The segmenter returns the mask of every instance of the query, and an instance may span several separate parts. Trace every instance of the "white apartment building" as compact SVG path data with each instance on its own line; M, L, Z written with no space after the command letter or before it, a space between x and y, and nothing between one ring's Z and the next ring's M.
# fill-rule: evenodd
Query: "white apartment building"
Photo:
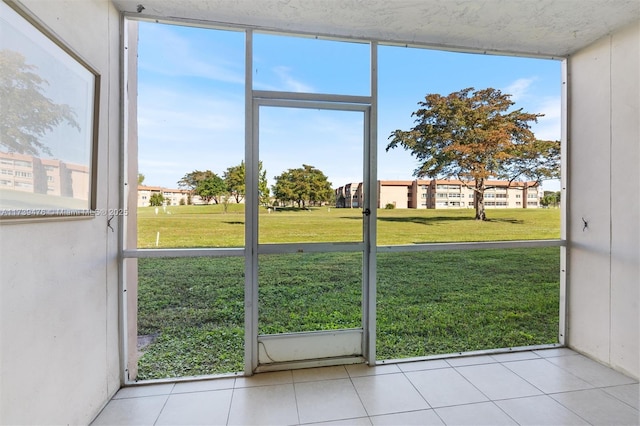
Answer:
M13 199L23 199L28 194L39 194L72 198L82 200L88 200L90 189L90 172L88 166L70 163L57 159L51 159L35 157L31 155L4 152L0 151L0 190L4 190L3 202L9 203Z
M393 181L382 180L378 181L378 208L384 208L391 205L395 208L430 209L461 208L474 208L474 202L475 192L471 183L458 180L434 179L433 180ZM484 194L484 202L485 208L539 208L541 199L543 195L542 189L537 182L513 182L494 180L488 180ZM335 190L337 207L362 207L363 195L362 183L350 183Z
M412 181L409 198L409 208L423 209L430 208L440 209L445 208L474 208L475 191L472 183L458 180L433 180L427 181ZM484 202L485 208L540 208L540 201L543 195L540 185L536 182L513 182L494 180L490 180L485 182Z
M138 198L137 207L146 207L150 206L150 201L152 194L159 193L163 195L165 205L170 206L174 205L187 204L188 200L189 191L182 189L171 189L162 187L150 186L138 186ZM199 197L195 196L193 202L200 201Z

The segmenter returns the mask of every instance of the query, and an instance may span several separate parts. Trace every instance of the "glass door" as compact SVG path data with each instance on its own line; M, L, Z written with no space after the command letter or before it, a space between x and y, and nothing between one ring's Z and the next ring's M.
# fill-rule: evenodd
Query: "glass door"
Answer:
M270 97L254 99L254 139L259 150L254 163L254 199L258 198L255 263L257 267L254 279L257 287L256 365L258 369L276 368L284 362L291 369L293 363L306 366L361 362L366 355L366 338L369 256L368 231L371 211L365 196L369 184L366 179L370 108L369 104L321 100L318 95L312 99L281 99Z

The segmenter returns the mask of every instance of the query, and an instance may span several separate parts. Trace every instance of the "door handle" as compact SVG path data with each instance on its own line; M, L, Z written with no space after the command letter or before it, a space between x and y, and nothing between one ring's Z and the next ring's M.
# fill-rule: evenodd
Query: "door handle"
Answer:
M371 214L371 210L368 208L367 208L362 211L363 216L364 215L369 216Z

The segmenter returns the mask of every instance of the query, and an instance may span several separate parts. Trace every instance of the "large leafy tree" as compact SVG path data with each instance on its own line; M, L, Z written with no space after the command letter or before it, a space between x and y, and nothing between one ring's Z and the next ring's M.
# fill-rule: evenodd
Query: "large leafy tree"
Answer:
M285 203L292 202L296 203L299 208L305 208L309 204L319 204L330 201L333 195L333 191L330 183L324 173L312 166L303 164L301 168L287 170L280 175L275 177L275 183L272 188L275 198Z
M198 195L207 205L213 200L217 205L223 196L229 192L224 181L222 178L210 170L203 171L195 170L194 171L186 174L177 182L179 187L188 189L191 196Z
M240 203L244 198L246 194L245 177L245 164L243 160L239 165L230 167L226 171L223 176L228 189L230 193L235 199L237 203ZM260 204L267 204L269 199L269 190L266 176L266 172L263 168L263 163L259 160L258 167L258 193Z
M4 49L0 51L0 109L2 116L0 123L0 145L10 152L38 156L42 154L51 155L51 150L41 141L42 137L59 125L65 123L79 130L79 125L76 120L74 111L67 104L57 104L45 96L45 88L48 82L37 74L35 66L27 64L23 55L15 51Z
M429 94L418 104L420 108L411 115L416 118L414 127L408 130L396 130L391 133L387 151L400 146L410 151L419 161L419 166L414 172L414 176L435 178L442 177L459 179L474 190L475 219L485 221L484 193L487 188L487 180L491 178L505 179L511 182L524 179L538 181L559 177L560 151L560 141L538 141L531 130L531 124L544 114L523 113L522 109L511 109L514 104L509 95L492 88L477 91L472 87L447 95Z
M228 193L228 189L223 179L215 173L210 173L212 174L199 181L197 186L194 192L208 205L213 200L218 205Z

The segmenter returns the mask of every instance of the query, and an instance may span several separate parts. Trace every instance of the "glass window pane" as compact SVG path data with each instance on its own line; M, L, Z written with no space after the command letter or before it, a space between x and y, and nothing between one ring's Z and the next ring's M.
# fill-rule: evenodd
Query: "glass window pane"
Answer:
M379 253L377 257L377 359L394 359L500 348L557 343L559 328L559 247L492 250L388 253Z
M363 170L363 139L364 113L357 111L341 111L298 108L260 107L259 157L266 184L270 189L271 201L260 210L259 229L259 243L321 242L349 242L362 241L362 216L361 212L362 186L357 193L358 183L348 195L351 204L346 205L339 189L354 182L362 182ZM336 208L336 204L342 206L351 208Z
M138 193L138 248L209 247L240 247L244 245L244 49L245 33L139 22L138 167L140 175Z
M253 50L254 72L254 89L261 90L352 95L370 95L370 44L361 43L257 33L254 36Z
M240 257L219 258L138 258L138 380L215 374L243 371L244 343L244 259Z
M391 46L379 46L378 176L380 188L379 201L378 244L406 244L420 242L508 240L551 238L560 238L560 182L556 179L546 179L538 186L535 175L510 171L507 178L494 173L485 180L484 204L487 223L475 222L475 200L479 199L474 180L461 172L464 161L460 155L434 176L414 174L424 162L401 144L387 150L396 130L406 132L416 127L421 116L412 113L432 108L417 103L424 102L427 94L445 96L470 88L469 97L479 90L494 89L508 95L512 104L504 113L522 108L524 112L544 115L537 118L537 122L529 121L535 140L561 141L561 62L552 60L470 54ZM474 126L470 126L471 115L464 113L458 122L457 134L464 134L465 129L484 126L475 118ZM402 235L395 227L400 223L411 225L413 236L410 240L393 238L393 234ZM488 138L477 138L482 141L479 157L493 158L485 154L493 151L483 144ZM426 146L425 140L436 141L436 136L428 137L421 133L422 137L421 148ZM444 158L442 146L434 142L438 147L435 152L439 158ZM462 152L461 143L456 149L448 145L449 152ZM442 112L439 126L448 121ZM441 140L450 140L455 137L443 134ZM487 168L504 160L488 162ZM523 158L520 153L511 158ZM546 210L536 214L531 210ZM550 154L541 156L550 160Z
M355 328L362 327L362 253L329 253L311 254L259 255L259 334L270 334Z

